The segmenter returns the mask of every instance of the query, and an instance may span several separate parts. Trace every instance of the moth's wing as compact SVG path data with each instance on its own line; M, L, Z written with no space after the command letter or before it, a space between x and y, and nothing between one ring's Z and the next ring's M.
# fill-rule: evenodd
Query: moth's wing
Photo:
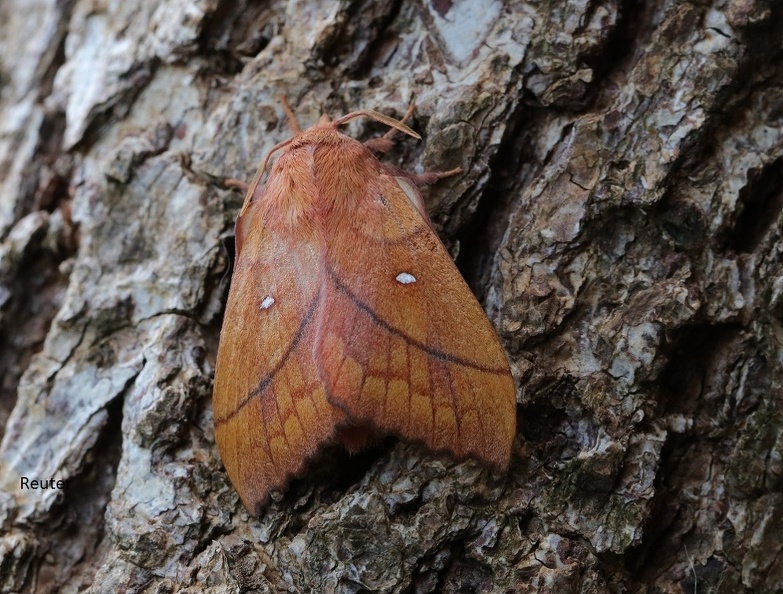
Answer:
M334 432L336 423L343 418L343 414L327 402L324 387L312 358L323 256L317 243L302 237L295 238L265 226L257 203L251 203L237 224L237 245L239 249L225 314L216 364L213 406L217 444L228 475L247 509L257 515L272 490L283 488L290 478L301 472L305 463Z
M425 217L419 192L408 178L384 174L366 185L368 189L352 213L329 220L323 307L319 313L316 357L331 402L344 410L353 421L368 424L437 450L447 451L459 458L474 457L498 468L507 468L517 421L515 389L507 359L490 322Z

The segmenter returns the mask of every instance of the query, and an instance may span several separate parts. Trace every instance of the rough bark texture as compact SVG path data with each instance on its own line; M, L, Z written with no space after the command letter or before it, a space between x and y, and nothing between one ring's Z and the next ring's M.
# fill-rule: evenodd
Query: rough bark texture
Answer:
M770 0L573 0L271 1L187 0L7 0L0 5L0 349L0 591L191 592L775 592L783 587L783 6ZM497 325L519 384L518 439L507 477L391 440L354 459L334 448L256 520L247 517L224 473L212 438L211 378L232 252L233 223L242 197L222 184L225 177L249 179L266 150L289 135L277 98L286 94L303 124L363 107L399 116L413 100L423 143L404 140L388 158L411 170L465 169L429 192L430 209L443 238ZM21 478L67 480L61 489L21 489ZM361 122L348 128L356 137L373 137L381 128Z

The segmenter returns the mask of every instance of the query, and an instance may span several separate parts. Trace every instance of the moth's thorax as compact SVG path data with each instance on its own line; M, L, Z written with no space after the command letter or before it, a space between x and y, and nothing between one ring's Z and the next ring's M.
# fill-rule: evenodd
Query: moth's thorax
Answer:
M295 231L309 228L336 211L346 216L360 206L359 202L367 197L369 185L373 184L382 172L383 167L368 148L362 144L328 126L315 126L297 135L285 149L271 169L262 198L268 222Z

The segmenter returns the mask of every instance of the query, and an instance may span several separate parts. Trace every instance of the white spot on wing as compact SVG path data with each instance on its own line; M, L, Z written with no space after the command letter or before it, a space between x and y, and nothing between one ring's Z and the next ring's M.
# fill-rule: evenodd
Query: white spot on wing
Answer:
M261 301L260 305L260 309L265 310L269 308L275 303L275 299L270 295L268 295Z
M395 277L397 281L402 284L409 284L414 283L417 281L416 277L411 274L407 272L402 272Z

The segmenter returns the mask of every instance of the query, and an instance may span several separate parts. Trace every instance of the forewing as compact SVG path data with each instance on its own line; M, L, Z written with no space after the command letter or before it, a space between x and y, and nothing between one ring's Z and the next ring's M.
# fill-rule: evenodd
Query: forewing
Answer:
M247 509L257 515L272 489L282 489L291 477L301 472L305 463L334 432L342 414L327 402L324 387L312 358L323 255L317 243L304 237L293 237L265 226L257 203L251 203L237 224L237 243L239 249L222 329L216 367L213 406L217 444L228 475Z
M331 218L327 227L330 241L326 259L326 278L322 308L318 314L316 356L330 401L344 410L354 422L366 423L437 450L449 451L459 458L474 457L499 468L507 468L516 424L515 389L505 354L483 310L420 210L421 200L410 179L385 174L368 184L368 192L349 215Z

